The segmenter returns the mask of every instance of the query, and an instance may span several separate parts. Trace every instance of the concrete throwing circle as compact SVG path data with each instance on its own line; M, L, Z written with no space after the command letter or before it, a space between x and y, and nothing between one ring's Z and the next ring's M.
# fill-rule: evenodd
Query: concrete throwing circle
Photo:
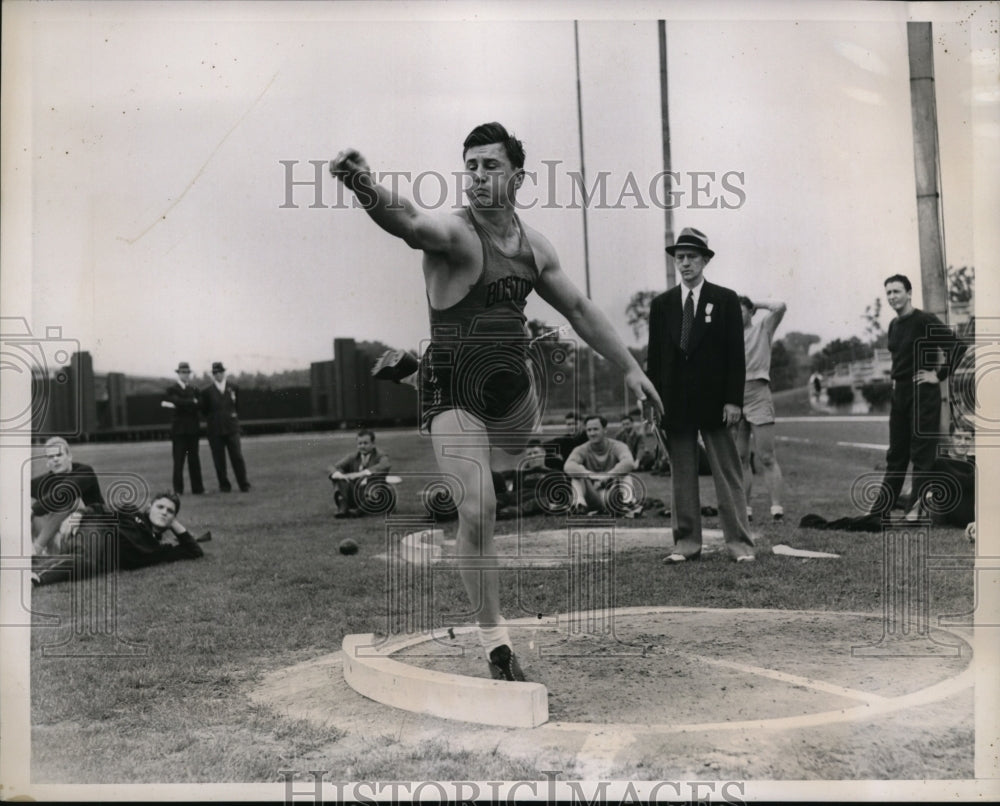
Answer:
M886 638L881 615L822 611L726 610L667 607L641 607L564 615L543 623L527 617L509 622L513 641L528 679L548 688L548 720L553 727L607 725L657 731L728 730L739 728L784 728L833 722L902 709L948 696L972 684L971 646L955 633L937 629L922 637ZM389 642L382 651L404 665L463 678L487 678L486 664L471 627ZM512 708L503 683L496 683L503 708ZM467 721L478 721L472 712Z
M931 630L928 635L886 640L880 615L852 612L642 607L616 609L612 634L584 630L591 613L569 614L540 624L536 617L509 621L513 641L532 685L491 681L472 627L401 639L379 646L395 663L454 680L473 680L497 690L502 708L510 705L512 688L533 685L547 689L548 721L533 727L516 728L476 723L477 710L492 707L477 699L462 722L420 713L424 701L417 690L407 694L412 711L391 707L361 695L347 685L344 674L351 658L341 651L269 674L250 696L282 713L341 730L340 747L362 753L370 736L384 733L403 746L418 748L430 741L458 742L462 748L490 753L502 745L508 754L559 765L569 760L578 779L616 776L642 759L671 757L680 775L705 775L705 764L721 764L721 769L760 770L761 777L814 775L812 768L795 767L801 742L837 754L847 734L876 753L971 724L974 674L970 644L954 630Z

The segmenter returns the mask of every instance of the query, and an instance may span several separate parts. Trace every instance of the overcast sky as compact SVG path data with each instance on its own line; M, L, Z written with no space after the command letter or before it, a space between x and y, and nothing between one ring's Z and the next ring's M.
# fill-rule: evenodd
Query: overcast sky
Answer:
M231 371L274 371L331 358L333 337L351 337L417 348L429 331L419 255L378 229L361 210L336 206L338 188L324 170L319 208L311 185L286 186L287 171L300 183L313 179L311 160L327 160L345 146L358 147L377 171L434 172L448 180L447 201L435 176L400 186L445 213L456 203L463 137L481 121L500 120L526 142L527 169L539 175L522 193L525 219L552 240L571 279L585 287L583 216L569 174L580 169L572 13L578 14L586 179L606 178L605 202L588 210L591 295L632 345L623 310L635 290L666 288L662 164L657 15L667 16L672 169L681 173L673 227L699 226L718 253L706 276L757 299L784 299L790 307L779 334L796 329L829 338L862 333L864 308L881 294L883 277L898 271L920 278L905 24L908 12L933 17L947 264L998 272L996 236L974 222L975 181L998 176L997 52L980 4L823 3L632 6L408 4L126 3L14 4L3 9L31 18L16 46L21 105L12 149L30 208L29 251L3 270L31 276L15 299L4 299L4 316L25 316L37 335L53 325L93 354L96 369L168 376L181 359L203 372L213 360L224 360ZM555 312L535 299L528 315L558 324Z

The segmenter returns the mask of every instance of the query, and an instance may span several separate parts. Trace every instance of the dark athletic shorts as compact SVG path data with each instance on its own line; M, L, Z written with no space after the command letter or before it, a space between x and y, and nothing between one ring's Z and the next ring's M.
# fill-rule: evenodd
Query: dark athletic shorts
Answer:
M432 419L445 411L456 409L474 416L487 426L491 443L516 453L523 449L526 440L537 428L540 412L531 370L522 345L512 346L495 342L467 344L454 346L446 343L431 344L421 360L419 390L422 432L430 434Z

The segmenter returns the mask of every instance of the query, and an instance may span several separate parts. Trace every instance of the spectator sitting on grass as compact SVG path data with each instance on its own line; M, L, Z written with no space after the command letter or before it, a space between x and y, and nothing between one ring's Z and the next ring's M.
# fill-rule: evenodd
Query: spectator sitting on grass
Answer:
M607 421L604 415L588 415L584 420L587 442L575 448L564 463L564 471L570 477L574 494L574 502L570 510L576 515L592 511L617 514L633 517L641 513L641 502L637 501L631 474L635 467L635 462L626 444L606 436ZM612 493L620 484L625 490L619 490L621 501L615 501Z
M909 521L930 517L935 524L967 529L975 519L975 493L976 471L974 451L974 432L964 427L953 425L950 449L950 455L940 456L934 460L930 473L932 478L924 483L922 493L917 495L915 503L905 517ZM942 481L940 485L936 485L933 477L939 477ZM958 498L953 498L953 493L957 490ZM935 506L940 503L947 506Z
M31 479L30 489L31 503L31 530L34 554L44 554L55 537L64 539L72 528L67 519L73 513L102 513L106 507L97 477L91 466L73 461L70 448L66 440L61 437L52 437L45 444L45 457L48 469L46 473Z
M546 465L557 470L563 469L564 463L572 451L578 446L587 442L587 437L580 416L574 411L569 411L564 416L564 433L550 440L543 444L546 454Z
M634 410L622 414L620 420L620 426L613 438L623 443L628 447L631 454L637 465L643 442L643 433L635 427L634 423L636 418L641 418L641 412Z
M498 518L543 514L557 514L569 509L572 489L563 471L546 466L546 449L538 438L534 438L528 441L525 458L516 469L504 472L501 476L502 490L497 490ZM498 481L494 477L495 487Z
M204 553L198 543L210 539L210 532L196 540L176 519L180 506L180 498L170 490L154 496L145 511L122 510L99 513L74 512L65 519L68 526L65 537L59 539L57 548L61 556L37 556L33 558L33 584L40 585L92 576L110 571L133 569L161 563L201 557Z
M887 509L871 511L861 516L845 517L829 520L815 514L808 514L801 519L800 526L805 528L878 533L888 524L903 525L908 522L929 518L936 525L963 528L970 540L975 541L975 461L971 451L974 445L974 434L969 428L953 427L951 455L935 458L930 471L915 474L913 479L915 503L902 519L891 518Z
M389 458L375 446L375 435L371 430L363 429L357 433L357 451L349 454L328 468L329 477L334 487L334 498L337 508L336 518L360 517L359 503L365 492L365 487L372 481L373 477L384 477L390 470Z
M520 516L543 514L556 514L567 511L572 499L572 489L568 479L562 471L546 466L546 450L540 439L532 438L527 445L525 457L516 469L500 472L492 469L491 476L497 503L497 517L502 519ZM431 484L419 494L425 509L439 521L447 521L457 519L457 507L448 485Z

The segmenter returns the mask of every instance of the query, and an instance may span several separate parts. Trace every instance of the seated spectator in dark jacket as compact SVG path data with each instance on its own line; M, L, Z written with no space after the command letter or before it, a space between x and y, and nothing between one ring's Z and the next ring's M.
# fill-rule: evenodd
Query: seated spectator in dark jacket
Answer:
M633 418L633 412L623 413L620 419L620 427L613 436L613 438L625 444L628 448L637 465L643 443L643 435L640 429L635 427L635 421Z
M78 579L111 571L133 569L161 563L201 557L203 552L197 541L176 519L181 500L175 493L168 491L154 496L145 511L124 510L93 513L75 512L65 520L72 525L67 535L58 542L59 556L37 556L33 558L33 581L35 585L49 584L73 578Z
M357 517L361 515L359 503L367 485L371 482L373 476L385 476L390 470L389 458L375 447L375 435L371 430L360 430L357 436L357 451L347 455L335 464L328 467L329 477L334 486L334 498L337 508L336 518Z
M546 466L546 449L539 439L530 439L524 456L516 469L503 471L491 470L491 476L497 503L497 517L501 519L538 514L557 514L567 512L572 502L573 490L569 479L564 472ZM454 520L457 516L457 508L449 485L445 483L433 483L420 492L420 498L428 513L439 521Z
M929 518L935 524L964 528L970 539L974 539L975 505L975 461L970 452L975 441L971 431L960 427L954 429L950 456L936 457L928 476L922 474L914 477L917 500L902 519L890 519L886 513L874 511L859 517L845 517L829 520L814 514L808 514L801 519L800 526L808 528L850 531L881 532L887 525L900 526L913 521ZM941 480L936 484L935 477Z
M576 412L570 411L564 416L565 430L563 434L544 443L546 454L546 466L560 471L573 449L587 441L587 436L580 417Z
M69 444L61 437L52 437L45 444L45 457L48 470L42 475L32 478L30 486L31 506L31 529L34 554L40 554L45 552L55 536L65 538L71 528L66 522L71 513L102 513L106 507L97 477L92 467L82 463L73 462Z
M950 455L936 457L932 465L930 481L922 485L922 493L906 516L906 520L914 520L929 516L934 524L966 528L975 520L975 493L976 469L974 453L974 433L963 427L953 427ZM941 477L941 484L935 484L933 477Z
M572 501L572 486L565 472L546 466L546 447L537 439L531 439L528 443L525 456L516 469L499 474L494 473L494 483L497 493L498 517L510 517L519 515L552 514L568 511Z

